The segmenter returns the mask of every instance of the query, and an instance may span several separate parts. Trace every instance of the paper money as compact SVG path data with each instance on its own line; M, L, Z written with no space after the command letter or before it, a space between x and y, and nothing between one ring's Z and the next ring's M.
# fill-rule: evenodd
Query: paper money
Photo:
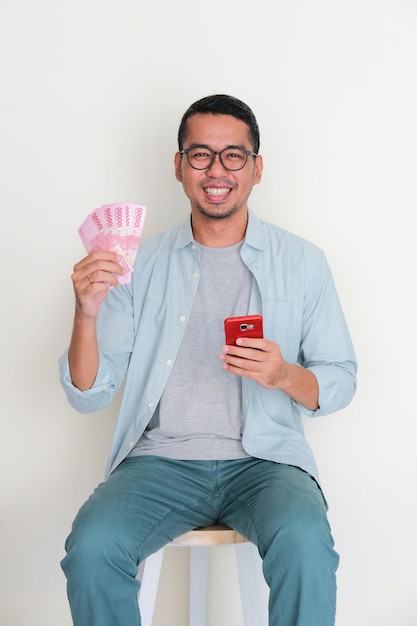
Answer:
M146 214L146 206L129 203L112 203L98 208L88 215L77 231L88 253L97 250L111 250L120 255L122 259L121 263L125 270L124 276L118 276L119 284L128 283L131 279L135 259L142 233Z

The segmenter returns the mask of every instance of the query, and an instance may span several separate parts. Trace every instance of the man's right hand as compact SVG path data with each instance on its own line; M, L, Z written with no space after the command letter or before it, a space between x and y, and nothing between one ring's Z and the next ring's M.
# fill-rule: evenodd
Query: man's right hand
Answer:
M106 296L110 288L118 285L117 276L123 274L123 269L118 261L120 257L115 252L102 250L103 251L95 251L86 256L74 266L73 273L71 277L74 289L76 301L76 313L82 317L91 318L96 318L98 314L100 307Z

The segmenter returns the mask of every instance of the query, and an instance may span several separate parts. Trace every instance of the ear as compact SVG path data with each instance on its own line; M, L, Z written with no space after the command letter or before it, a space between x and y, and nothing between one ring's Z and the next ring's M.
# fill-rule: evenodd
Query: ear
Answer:
M261 155L258 155L255 159L255 165L254 180L254 184L258 184L261 182L263 169L263 160Z
M182 156L178 151L175 155L174 160L175 173L176 179L180 182L182 182L182 174L181 170Z

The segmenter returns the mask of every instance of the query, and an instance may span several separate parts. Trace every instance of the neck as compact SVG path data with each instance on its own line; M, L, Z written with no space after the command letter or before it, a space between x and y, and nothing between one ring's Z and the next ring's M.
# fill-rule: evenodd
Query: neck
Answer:
M212 218L192 212L192 227L194 239L203 246L218 248L231 246L243 240L246 232L248 218L247 211L243 212L240 211L229 218L219 219Z

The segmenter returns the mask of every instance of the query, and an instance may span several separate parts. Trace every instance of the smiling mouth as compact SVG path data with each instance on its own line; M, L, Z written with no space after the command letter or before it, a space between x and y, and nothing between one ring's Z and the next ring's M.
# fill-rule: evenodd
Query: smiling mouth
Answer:
M222 196L226 195L232 190L228 187L222 188L217 188L207 187L203 189L205 193L210 196Z

